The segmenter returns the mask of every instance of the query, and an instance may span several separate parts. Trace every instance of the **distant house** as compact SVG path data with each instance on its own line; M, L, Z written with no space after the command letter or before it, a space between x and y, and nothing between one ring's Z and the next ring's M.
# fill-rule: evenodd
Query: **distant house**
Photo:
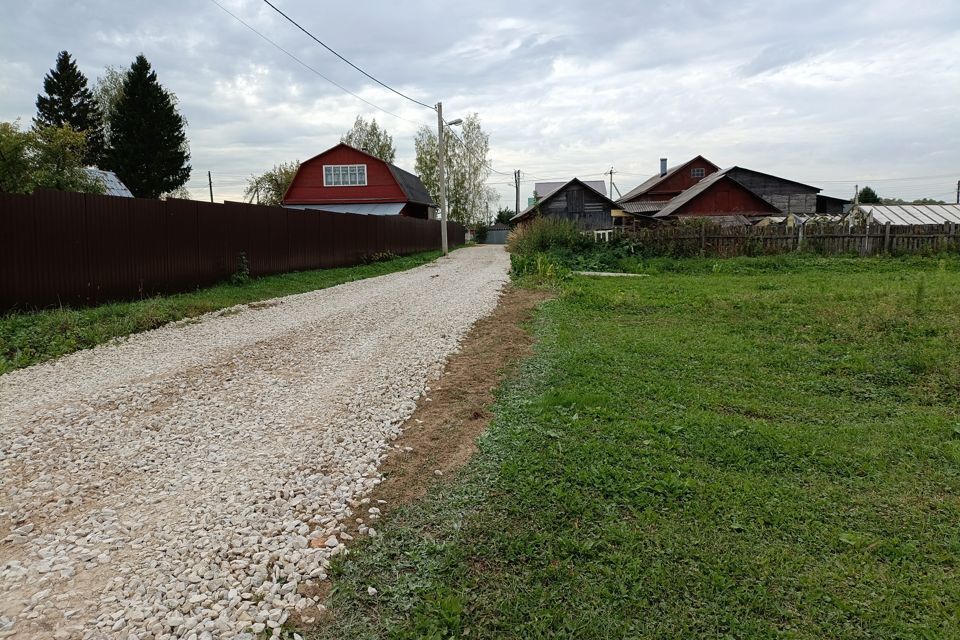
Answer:
M673 217L717 217L740 216L745 218L760 217L781 213L781 210L740 183L724 172L720 171L711 174L694 185L664 203L640 203L648 210L637 212L655 219ZM627 212L634 213L630 202L622 206ZM656 211L650 210L655 205L660 206Z
M128 188L118 177L114 172L100 169L96 167L85 167L84 170L88 177L99 182L104 188L104 194L113 196L124 197L134 197L132 193Z
M611 229L614 225L614 212L619 211L619 206L602 192L575 177L568 182L562 183L551 192L541 195L538 202L530 206L512 218L511 222L524 222L532 219L538 215L549 218L569 220L575 223L580 230L587 231Z
M756 219L771 216L810 216L841 211L846 201L819 195L820 188L777 176L737 166L721 170L700 155L667 171L665 160L661 160L661 172L629 192L619 202L621 207L636 218L660 219L676 217L725 217L732 221Z
M435 217L431 214L437 206L419 177L372 155L343 143L341 143L302 163L282 200L283 207L372 215L398 215L425 219Z
M534 205L537 199L542 199L544 195L555 191L567 183L562 182L541 182L535 183L534 191L536 195L536 200L533 196L529 197L527 202L528 206ZM604 181L600 180L588 180L582 182L586 185L601 193L606 194L606 185Z

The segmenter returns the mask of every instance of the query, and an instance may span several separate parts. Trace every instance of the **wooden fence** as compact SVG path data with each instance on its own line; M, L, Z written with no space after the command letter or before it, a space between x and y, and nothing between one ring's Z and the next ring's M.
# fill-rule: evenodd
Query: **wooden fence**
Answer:
M947 223L942 225L896 226L888 224L850 227L844 224L809 224L789 227L782 225L725 227L706 225L683 225L628 229L623 232L638 244L641 251L653 255L689 256L702 255L725 257L780 254L798 251L803 251L825 255L851 255L868 256L884 254L930 254L948 251L960 251L960 224Z
M441 248L441 222L392 216L369 216L282 208L230 202L220 204L174 199L164 201L40 190L32 195L0 194L0 310L67 305L88 305L186 291L223 281L238 270L242 253L253 277L292 271L355 265L383 253L401 255ZM465 229L457 223L447 223L450 246L464 244Z

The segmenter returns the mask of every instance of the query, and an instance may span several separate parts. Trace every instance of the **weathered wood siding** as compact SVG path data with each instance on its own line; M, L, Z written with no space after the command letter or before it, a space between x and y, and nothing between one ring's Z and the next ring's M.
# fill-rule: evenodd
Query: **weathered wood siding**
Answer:
M613 228L614 224L610 204L592 189L573 184L562 189L541 204L540 211L542 216L573 221L580 230L588 231Z
M735 168L726 174L748 189L785 213L806 214L815 214L817 210L817 193L819 189L807 186L772 176Z

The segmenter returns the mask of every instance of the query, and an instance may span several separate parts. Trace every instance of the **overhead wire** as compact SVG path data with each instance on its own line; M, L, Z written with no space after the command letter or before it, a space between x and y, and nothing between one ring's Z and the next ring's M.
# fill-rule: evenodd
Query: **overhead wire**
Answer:
M358 95L325 75L293 54L246 22L221 4L216 0L208 0L248 29L279 50L296 62L305 68L339 89L368 105L384 113L393 117L413 124L420 125L425 123L408 119L390 111Z
M349 60L315 36L268 0L262 0L266 4L305 34L328 51L353 68L368 78L385 88L409 101L428 109L436 111L435 107L424 103L397 90L373 76Z

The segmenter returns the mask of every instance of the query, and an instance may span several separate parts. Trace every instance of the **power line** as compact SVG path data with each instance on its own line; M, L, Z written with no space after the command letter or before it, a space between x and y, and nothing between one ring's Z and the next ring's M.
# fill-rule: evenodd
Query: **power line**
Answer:
M398 119L417 125L421 125L424 123L411 120L396 114L375 104L351 91L342 85L324 75L316 69L306 63L265 35L246 22L222 5L216 0L209 0L214 4L248 29L273 46L285 54L290 58L302 66L341 90L370 106L380 111Z
M435 107L424 103L409 96L393 88L365 71L323 42L278 8L268 0L262 0L275 11L317 43L359 72L383 87L400 96L416 104L431 110L436 111Z
M462 145L464 149L474 157L474 159L490 170L491 172L506 176L511 174L497 170L492 166L492 162L480 159L466 144L456 133L448 122L444 120L444 123L447 127L450 134Z

